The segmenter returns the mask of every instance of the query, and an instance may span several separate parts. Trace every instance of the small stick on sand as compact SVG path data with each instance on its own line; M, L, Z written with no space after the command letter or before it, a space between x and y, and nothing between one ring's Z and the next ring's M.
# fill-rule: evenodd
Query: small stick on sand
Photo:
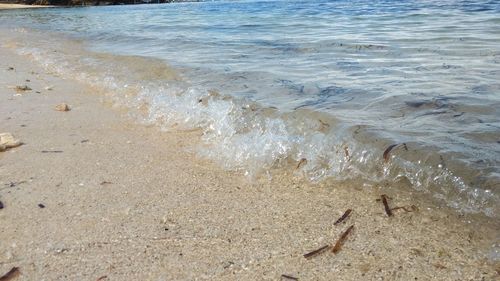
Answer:
M320 254L321 253L327 250L330 246L331 245L326 245L318 249L313 251L306 254L304 254L304 258L308 259Z
M45 150L41 151L41 153L63 153L63 151L57 150Z
M291 275L282 274L281 277L286 279L293 280L300 280L296 277L290 276Z
M27 182L23 180L24 181L13 182L9 182L11 183L5 184L5 185L9 187L14 187L20 184L25 183Z
M13 279L14 278L18 277L20 275L20 271L18 267L13 267L11 270L2 276L0 277L0 281L8 281Z
M436 263L432 265L434 266L434 267L438 269L446 269L447 267L439 263Z
M380 202L383 200L381 198L377 198L376 200L375 198L375 201ZM386 195L385 196L386 198L390 200L394 199L393 198Z
M383 195L381 195L382 202L383 202L386 214L390 217L393 216L392 210L389 206L387 199L387 197L384 193Z
M390 210L393 211L397 210L402 209L406 212L411 212L418 211L418 207L414 205L409 205L411 206L405 206L395 207Z
M344 221L344 220L348 218L348 217L352 211L352 209L347 209L343 215L333 224L336 225L337 225Z
M351 225L341 236L337 241L333 248L332 247L332 252L335 253L339 252L341 249L341 248L347 237L354 227L354 225Z

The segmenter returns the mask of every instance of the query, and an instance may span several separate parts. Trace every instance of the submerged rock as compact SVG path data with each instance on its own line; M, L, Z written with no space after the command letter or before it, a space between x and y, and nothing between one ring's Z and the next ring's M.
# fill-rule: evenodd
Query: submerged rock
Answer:
M7 150L7 149L19 146L22 144L20 140L14 138L14 136L10 133L0 133L0 152Z

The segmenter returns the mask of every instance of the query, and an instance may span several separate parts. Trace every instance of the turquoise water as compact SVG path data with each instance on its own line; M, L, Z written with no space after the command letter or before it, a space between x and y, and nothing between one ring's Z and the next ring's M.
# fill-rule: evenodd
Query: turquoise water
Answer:
M149 5L6 11L0 11L0 27L7 31L5 40L17 41L17 50L32 57L57 73L108 89L115 102L131 108L140 122L153 123L167 130L202 128L204 142L211 148L198 151L229 169L240 169L253 176L279 169L291 169L313 181L328 179L348 180L361 178L372 184L384 181L405 183L417 190L431 194L439 201L465 212L478 212L498 218L500 202L500 1L354 1L227 1ZM401 144L385 154L384 160L384 152L392 144Z

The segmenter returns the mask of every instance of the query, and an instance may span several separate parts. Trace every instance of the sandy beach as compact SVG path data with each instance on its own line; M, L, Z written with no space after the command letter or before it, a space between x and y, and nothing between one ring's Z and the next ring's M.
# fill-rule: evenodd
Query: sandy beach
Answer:
M239 173L225 171L191 152L197 144L201 132L162 132L156 128L136 124L124 111L115 109L94 89L71 80L65 80L44 70L29 59L15 54L12 49L0 47L0 133L10 132L24 144L0 153L0 200L3 204L0 214L0 276L17 266L20 273L14 280L292 280L421 280L499 280L500 264L487 258L492 245L498 238L499 224L474 215L462 215L447 208L438 208L416 192L391 186L370 186L324 182L316 185L307 183L290 171L267 178L252 180ZM388 216L380 199L385 193L390 207L406 206L408 211L396 208L392 217ZM347 229L353 225L338 253L332 253L331 248ZM330 244L324 252L306 259L303 255ZM334 225L347 209L353 209L345 221ZM70 111L57 111L54 106L67 102ZM30 90L16 90L16 86L27 86Z
M0 3L0 10L13 9L19 9L38 8L43 8L52 7L54 6L40 5L33 5L15 4L8 4Z

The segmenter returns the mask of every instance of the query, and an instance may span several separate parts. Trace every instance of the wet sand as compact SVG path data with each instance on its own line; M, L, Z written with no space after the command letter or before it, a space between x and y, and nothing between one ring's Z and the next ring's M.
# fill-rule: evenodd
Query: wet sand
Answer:
M96 90L71 80L65 80L45 71L27 58L14 54L11 49L0 47L0 133L11 132L25 144L0 153L0 200L4 206L0 211L0 276L14 267L19 267L21 274L16 280L288 280L282 274L304 280L499 280L500 264L485 258L493 242L498 241L499 223L472 215L461 215L447 208L439 208L430 203L425 196L403 188L389 185L371 186L336 183L307 184L293 171L278 173L271 179L247 179L241 173L225 171L193 154L200 132L161 132L156 128L136 124L124 111L113 108ZM355 226L336 255L329 250L307 260L303 255L326 245L332 245L351 224ZM418 211L395 210L392 217L387 216L379 197L386 193L391 207L416 205ZM344 223L333 224L348 208L353 210ZM69 104L71 110L66 112L53 110L61 102ZM27 85L31 91L16 91L15 86Z

